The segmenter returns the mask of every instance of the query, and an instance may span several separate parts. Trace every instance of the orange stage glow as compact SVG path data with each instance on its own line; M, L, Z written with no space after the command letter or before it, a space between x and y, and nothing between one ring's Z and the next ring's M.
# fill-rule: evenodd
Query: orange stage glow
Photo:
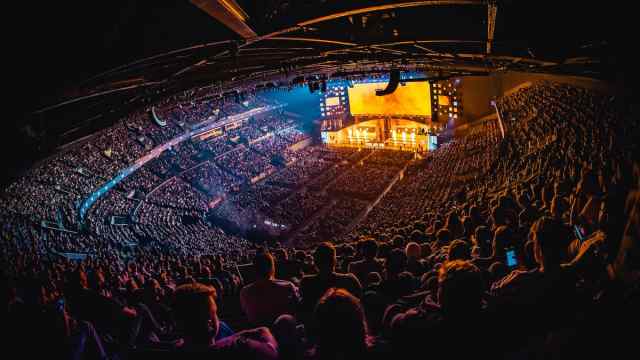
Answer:
M438 97L438 104L441 106L449 106L450 104L450 100L448 96L440 95Z
M351 114L356 115L406 115L427 116L431 116L431 105L429 99L430 94L429 83L425 82L410 82L405 85L398 85L397 89L392 94L384 96L376 96L375 89L384 89L387 83L372 83L354 84L353 87L348 89Z
M339 147L373 147L408 151L421 150L427 149L427 145L428 137L427 132L431 127L423 123L405 119L378 119L360 122L350 126L334 131L326 131L325 145ZM389 131L385 133L384 127Z

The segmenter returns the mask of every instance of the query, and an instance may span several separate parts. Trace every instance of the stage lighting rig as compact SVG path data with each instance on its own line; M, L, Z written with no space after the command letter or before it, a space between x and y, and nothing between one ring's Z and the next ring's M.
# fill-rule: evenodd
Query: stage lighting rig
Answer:
M400 79L400 71L397 69L393 69L390 73L390 79L385 89L377 89L376 92L376 96L383 96L391 94L397 89Z

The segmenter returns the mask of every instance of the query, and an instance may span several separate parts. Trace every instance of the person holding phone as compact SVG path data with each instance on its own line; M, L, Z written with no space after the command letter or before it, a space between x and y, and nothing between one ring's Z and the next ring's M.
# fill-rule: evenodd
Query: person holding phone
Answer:
M521 324L527 323L527 329L546 326L559 326L574 313L578 295L575 286L577 279L574 271L567 267L562 265L567 256L567 233L566 228L560 220L545 216L536 221L531 229L531 238L533 242L535 260L538 266L531 270L514 270L508 275L491 286L492 299L497 303L508 304L508 308L518 308L523 316L516 321ZM519 325L514 323L514 328Z
M573 230L576 237L578 241L582 244L586 240L588 236L587 232L586 227L579 225L575 224L577 225L573 225Z
M514 269L518 268L519 264L517 255L515 247L510 247L505 250L505 254L506 264L509 269Z
M495 230L491 246L491 254L487 257L478 257L473 260L473 264L484 270L488 270L491 265L495 262L503 262L506 266L506 250L513 246L514 238L514 234L510 227L504 225L499 227Z

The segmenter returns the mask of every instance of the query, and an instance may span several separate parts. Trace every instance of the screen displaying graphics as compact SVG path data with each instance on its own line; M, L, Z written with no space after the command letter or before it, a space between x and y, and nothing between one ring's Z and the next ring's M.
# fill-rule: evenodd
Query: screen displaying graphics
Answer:
M328 143L329 139L329 133L326 131L322 131L321 134L321 139L323 144L324 144Z
M335 106L340 105L340 98L338 97L329 97L325 99L325 105L328 106Z
M404 115L427 116L431 116L430 91L428 82L409 82L402 86L402 82L393 93L385 96L376 96L375 89L385 89L388 83L364 83L354 84L352 88L348 88L351 115Z
M333 117L338 116L345 113L348 107L348 103L346 91L346 87L342 84L338 85L328 85L325 93L321 95L320 100L320 106L321 116L326 117Z
M444 106L448 106L450 105L450 101L448 96L443 95L439 95L438 98L438 105Z
M429 135L429 141L428 148L429 150L433 150L437 149L438 145L437 135Z

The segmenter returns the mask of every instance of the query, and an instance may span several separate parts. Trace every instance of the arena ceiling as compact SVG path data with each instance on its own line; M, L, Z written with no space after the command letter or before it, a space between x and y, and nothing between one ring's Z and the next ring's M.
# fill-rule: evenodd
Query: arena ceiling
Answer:
M119 25L101 33L103 43L110 45L101 49L99 40L87 42L88 50L94 53L93 62L115 65L85 74L98 67L86 66L84 76L54 93L42 94L36 104L29 109L30 133L37 137L55 134L69 134L74 137L107 125L116 115L130 108L143 105L146 100L198 86L248 86L307 75L376 71L394 68L416 69L435 74L483 74L501 71L522 71L560 73L606 78L606 69L611 67L608 51L616 31L599 23L611 9L595 3L561 6L552 1L530 1L442 0L438 1L300 0L192 0L161 2L130 1L126 6L101 5L102 17L88 15L83 24L89 32L91 22L101 18L105 24L116 18Z

